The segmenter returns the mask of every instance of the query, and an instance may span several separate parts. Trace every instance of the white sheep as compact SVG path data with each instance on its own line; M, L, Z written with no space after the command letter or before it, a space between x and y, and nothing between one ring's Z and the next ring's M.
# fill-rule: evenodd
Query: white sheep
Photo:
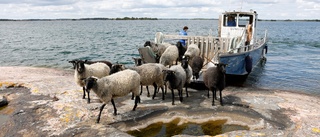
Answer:
M169 83L169 89L171 89L172 95L172 105L174 105L174 89L176 89L178 90L178 94L181 102L183 101L182 92L186 82L186 73L182 66L180 65L176 65L172 66L167 70L162 71L165 73L165 81Z
M187 50L184 54L184 56L186 56L190 57L190 60L194 59L193 58L193 57L201 55L200 54L200 50L196 44L190 44L189 46L188 44Z
M141 79L141 83L140 81L141 86L145 86L152 85L154 86L154 90L153 99L154 99L156 93L159 86L161 88L163 93L164 93L163 87L164 83L164 77L162 71L166 69L166 67L161 64L155 63L145 63L147 64L142 64L142 65L130 68L131 69L137 71L140 75ZM148 88L147 87L148 95L149 97L150 95ZM140 95L142 92L142 87L141 90ZM164 100L164 95L163 98Z
M212 91L213 95L212 106L214 106L214 99L216 99L216 90L219 90L220 92L220 101L221 105L223 105L222 98L222 91L225 87L226 86L225 77L225 71L226 73L225 66L227 65L223 64L219 63L218 65L217 63L215 67L211 67L207 68L207 69L204 74L203 79L205 85L208 89L208 98L209 96L209 91Z
M179 56L179 52L177 46L169 46L164 52L160 58L160 59L159 63L164 65L165 66L170 65L168 66L172 66L174 61L175 62L176 62L177 65L177 61Z
M101 62L91 64L89 65L84 63L87 61L78 60L76 60L73 62L75 66L75 72L74 77L77 84L81 87L83 87L83 98L84 100L86 95L85 92L86 92L85 87L85 82L82 80L88 77L93 76L100 78L101 78L105 76L109 75L110 71L110 68L104 63L99 63ZM90 103L90 94L88 91L88 101L86 102Z
M101 114L106 104L107 103L111 101L112 104L114 108L114 115L117 115L117 110L113 99L117 97L127 96L131 91L135 97L135 104L133 108L134 112L137 106L137 105L140 101L139 90L140 80L140 76L136 71L130 70L124 70L119 72L118 72L111 75L99 79L95 77L90 77L85 80L86 82L86 88L88 93L91 90L96 93L99 98L104 102L102 106L100 107L100 111L96 122L99 123Z

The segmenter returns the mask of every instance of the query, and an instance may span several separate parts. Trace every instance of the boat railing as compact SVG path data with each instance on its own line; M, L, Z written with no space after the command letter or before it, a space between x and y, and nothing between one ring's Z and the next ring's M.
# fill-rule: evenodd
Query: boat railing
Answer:
M210 36L191 36L171 35L167 35L161 34L161 42L171 40L178 40L182 39L186 40L186 44L188 45L193 44L199 45L198 46L200 50L200 56L205 59L205 64L210 61L212 61L210 60L219 54L217 53L221 54L228 53L228 52L230 49L230 45L232 41L231 40L233 39L227 38L218 37ZM156 35L156 37L160 37L158 36Z

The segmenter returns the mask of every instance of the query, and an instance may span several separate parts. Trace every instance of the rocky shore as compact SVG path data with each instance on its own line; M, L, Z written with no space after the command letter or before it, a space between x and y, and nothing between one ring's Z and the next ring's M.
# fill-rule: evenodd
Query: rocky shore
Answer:
M27 137L44 136L120 136L131 136L129 131L137 131L150 128L150 125L162 124L166 125L167 129L163 135L189 136L194 135L185 130L187 124L200 125L207 125L202 127L202 132L210 132L218 128L223 129L211 134L219 136L320 136L320 97L306 94L288 91L238 87L227 87L223 92L223 100L225 105L221 106L218 100L215 106L211 106L211 98L206 97L207 91L193 90L189 90L190 97L184 97L184 102L180 103L176 95L176 105L171 105L171 92L168 93L165 100L161 100L161 93L158 93L155 99L146 96L146 89L141 98L141 102L138 106L136 111L131 111L135 102L130 99L131 95L121 98L114 99L118 110L118 115L114 116L111 103L107 104L101 116L100 124L95 123L101 104L96 95L91 93L92 103L87 104L86 100L82 99L82 89L74 83L73 70L62 70L46 68L24 67L0 67L0 96L8 100L9 104L0 108L0 136L23 136ZM177 123L178 126L175 132L181 130L178 135L169 133L170 123ZM155 133L145 131L144 135L151 136ZM210 128L205 131L204 127Z

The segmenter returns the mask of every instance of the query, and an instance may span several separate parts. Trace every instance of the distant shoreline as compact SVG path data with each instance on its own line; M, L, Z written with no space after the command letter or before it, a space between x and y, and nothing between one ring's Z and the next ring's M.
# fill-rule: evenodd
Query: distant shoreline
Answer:
M88 18L70 19L0 19L0 21L78 21L95 20L217 20L219 19L211 18L188 18L190 19L184 18L150 18L144 17L140 18L136 17L125 17L123 18ZM283 20L273 19L259 19L259 21L289 21L287 22L294 21L298 21L315 22L320 22L320 19L303 19L295 20L287 19Z

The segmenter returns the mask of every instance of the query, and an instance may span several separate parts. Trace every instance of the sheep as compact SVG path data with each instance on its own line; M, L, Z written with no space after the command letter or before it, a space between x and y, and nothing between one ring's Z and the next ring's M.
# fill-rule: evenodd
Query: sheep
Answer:
M204 60L204 59L199 56L195 56L190 62L190 66L191 66L193 73L193 79L195 80L199 78L199 74L203 66Z
M213 94L212 106L214 106L214 100L216 97L216 90L219 90L220 92L220 104L223 105L222 98L222 91L225 87L226 86L225 77L226 70L225 69L226 64L218 63L220 64L216 64L216 67L213 67L207 68L206 72L204 73L203 80L205 85L208 89L208 98L209 96L209 91L211 90Z
M112 67L110 68L110 72L109 75L116 73L125 69L124 65L122 64L116 64L112 65Z
M135 62L135 66L141 66L142 64L142 59L140 58L133 58ZM163 70L167 69L164 65L156 63L151 63L149 64L154 64L161 68L161 70L162 68L161 73L162 71ZM148 92L148 96L150 96L150 94L148 86L146 86L147 92ZM167 91L166 84L164 84L165 88L165 95ZM142 87L143 87L141 84L141 90L140 94L141 96L143 88ZM163 87L158 87L157 91L158 91L160 90L158 89ZM160 77L163 77L163 74L162 72L161 74L162 76ZM163 96L163 101L164 99L164 94ZM153 100L154 98L156 96L153 96Z
M84 63L88 61L77 60L73 60L73 61L69 63L73 63L75 67L75 72L74 77L77 84L81 87L83 87L83 98L84 100L86 95L85 92L85 84L83 80L83 79L91 76L95 76L99 78L109 75L110 71L110 68L104 63L100 63L100 62L89 65ZM90 94L88 91L88 99L87 103L90 103Z
M186 82L186 73L182 66L180 65L173 65L175 66L171 66L168 70L163 70L164 74L165 72L164 77L165 77L164 80L169 83L169 89L171 89L172 95L172 105L174 105L174 89L176 89L178 90L178 94L181 102L183 101L182 92Z
M185 71L186 75L186 79L185 88L187 97L189 97L187 88L191 81L193 73L193 71L191 67L188 62L189 62L189 57L183 56L181 61L181 65L182 67Z
M193 59L193 57L201 55L200 54L200 50L196 44L190 44L189 46L188 44L187 50L184 54L184 56L189 56L191 61Z
M154 86L154 90L153 99L155 98L155 94L157 91L157 87L159 87L161 88L163 93L164 93L163 87L164 83L162 70L167 69L162 64L154 63L145 63L147 64L142 64L142 65L130 68L128 68L136 71L140 74L141 80L140 84L143 86L153 85ZM147 89L148 93L148 98L150 95L148 88ZM142 87L141 87L141 91L140 94L142 94ZM163 98L164 100L164 96L163 94Z
M99 62L102 63L106 63L104 64L108 65L109 69L110 68L112 67L112 63L108 61L104 60L95 61L91 61L85 60L85 62L84 60L85 64L90 64L88 65ZM76 67L75 62L80 60L77 59L75 59L68 62L73 64L73 69L75 69L75 65Z
M154 53L159 57L161 57L164 52L169 46L174 46L168 43L163 43L157 44L153 42L147 41L146 41L144 45L144 47L150 46Z
M132 57L133 61L134 59L135 65L135 66L139 66L143 64L142 59L140 58L136 58Z
M160 58L160 59L159 63L164 65L165 66L170 65L168 66L172 66L174 61L175 61L177 65L177 61L179 56L179 52L177 46L169 46L164 52Z
M124 70L109 76L105 76L105 77L99 79L95 77L90 77L86 79L85 78L87 93L91 90L96 93L99 98L104 102L102 106L101 105L100 110L96 123L99 123L101 114L106 104L107 103L111 101L112 104L114 108L114 115L117 115L117 111L113 98L125 96L132 92L135 97L135 104L133 108L134 112L137 106L137 105L140 101L139 90L140 80L140 76L136 71L130 70Z
M179 40L176 45L178 49L179 53L179 56L178 61L181 61L182 60L182 56L185 54L186 50L186 49Z

